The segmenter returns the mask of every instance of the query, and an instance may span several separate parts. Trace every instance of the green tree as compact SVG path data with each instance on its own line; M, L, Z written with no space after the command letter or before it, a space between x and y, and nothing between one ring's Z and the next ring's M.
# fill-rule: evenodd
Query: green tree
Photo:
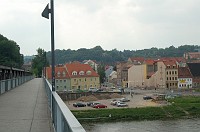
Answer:
M105 66L103 65L99 65L97 70L100 77L100 83L104 83L105 79Z
M48 62L46 57L46 53L43 49L39 48L37 50L37 55L35 55L35 57L32 61L32 71L36 77L41 77L42 76L42 72L44 67L49 66L49 62Z
M17 43L11 40L8 40L7 38L0 34L0 64L2 65L14 67L19 68L23 65L23 57L25 57L21 54L20 53L20 48L18 44L17 46Z

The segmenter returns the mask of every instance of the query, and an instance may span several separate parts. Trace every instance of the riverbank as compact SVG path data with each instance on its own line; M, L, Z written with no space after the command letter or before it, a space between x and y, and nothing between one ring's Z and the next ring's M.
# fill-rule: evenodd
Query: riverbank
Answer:
M171 99L168 101L172 104L167 106L153 107L133 108L112 109L105 109L85 110L73 110L72 112L75 116L80 122L109 122L116 121L145 120L162 120L188 118L195 118L200 117L200 97L190 96L184 96L182 97L178 97L174 99Z

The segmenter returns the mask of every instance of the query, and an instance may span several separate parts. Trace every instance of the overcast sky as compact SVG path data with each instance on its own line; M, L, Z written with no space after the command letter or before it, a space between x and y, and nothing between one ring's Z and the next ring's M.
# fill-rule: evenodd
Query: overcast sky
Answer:
M129 50L145 49L153 47L164 48L173 45L176 47L187 44L192 45L200 45L200 0L54 0L55 16L55 49L67 49L92 48L99 45L105 50L117 49L123 51L124 49ZM32 55L37 53L36 51L39 47L47 51L50 51L50 20L41 17L41 13L45 7L49 0L1 0L0 7L0 33L9 39L14 40L21 48L20 52L25 55Z

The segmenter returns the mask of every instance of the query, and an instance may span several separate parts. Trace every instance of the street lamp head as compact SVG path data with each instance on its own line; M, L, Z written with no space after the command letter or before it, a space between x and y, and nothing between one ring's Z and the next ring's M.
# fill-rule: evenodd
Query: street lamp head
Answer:
M49 4L47 4L47 5L43 11L42 13L42 17L49 19L49 12L50 14Z

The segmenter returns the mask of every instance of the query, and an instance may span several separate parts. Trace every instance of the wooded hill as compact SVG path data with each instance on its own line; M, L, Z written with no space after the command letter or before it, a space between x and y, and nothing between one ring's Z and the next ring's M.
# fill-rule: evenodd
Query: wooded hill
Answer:
M21 68L21 67L23 64L23 56L24 55L20 54L20 48L18 44L17 46L17 43L11 40L8 40L7 38L0 34L0 65L8 66L17 68Z
M129 50L119 51L115 49L108 51L103 49L99 46L89 49L83 48L76 50L70 50L72 49L64 50L58 50L60 49L55 50L55 63L58 64L62 64L73 61L81 61L90 59L91 60L95 60L100 63L107 64L113 64L117 62L118 61L125 61L130 57L140 57L151 58L170 57L182 57L185 52L194 52L198 50L196 49L200 49L200 46L196 45L184 45L176 48L177 47L172 46L165 48L159 48L154 47L150 49L136 50ZM47 57L51 65L51 51L47 52Z

